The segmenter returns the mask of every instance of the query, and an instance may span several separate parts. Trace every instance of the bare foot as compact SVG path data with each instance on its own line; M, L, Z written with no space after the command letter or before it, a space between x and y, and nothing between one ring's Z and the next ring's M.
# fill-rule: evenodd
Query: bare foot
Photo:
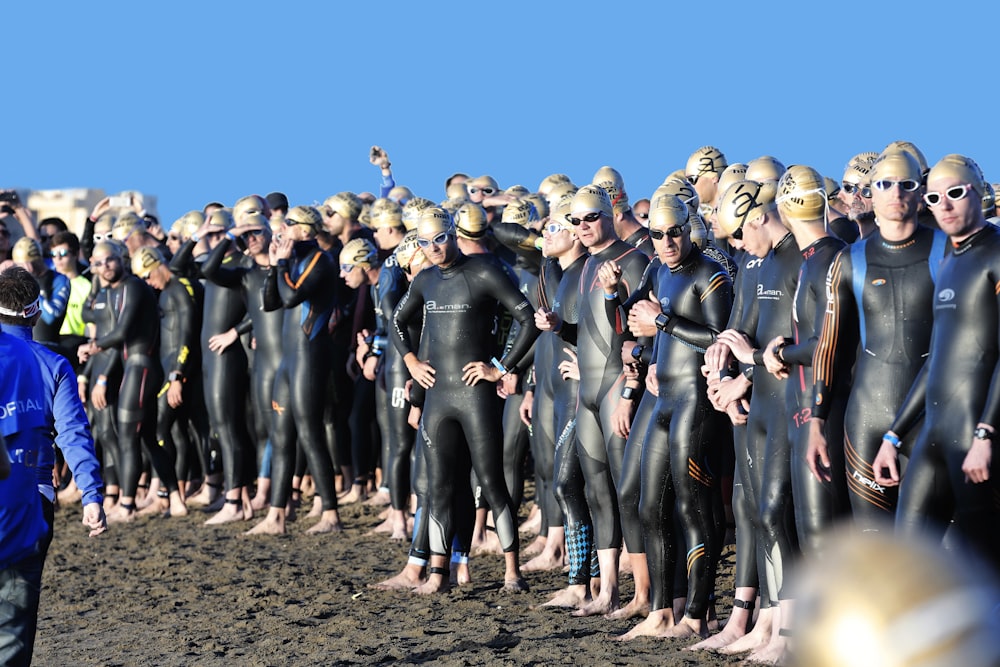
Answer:
M267 516L253 528L243 533L246 535L282 535L286 533L285 518L280 512L269 511Z
M393 523L392 519L387 515L384 520L369 532L368 534L391 534L393 530Z
M170 493L168 501L168 515L171 517L178 517L187 516L189 513L187 506L183 499L182 494L178 491Z
M527 581L521 577L514 578L516 579L505 580L501 591L505 593L521 593L530 591Z
M721 632L711 636L698 643L686 648L686 650L694 651L703 650L717 650L729 645L746 635L746 621L748 617L747 612L741 609L734 608L733 613L728 620ZM735 619L737 612L740 612L740 617Z
M548 571L560 568L564 565L564 559L560 550L553 549L551 550L544 550L539 554L525 563L522 567L522 572Z
M379 507L387 505L390 503L390 498L388 493L383 491L379 491L374 494L364 501L364 505Z
M637 597L632 599L629 603L607 615L607 619L618 620L624 620L634 618L646 618L650 613L650 603L648 599L641 599Z
M450 584L449 577L442 572L430 574L425 582L413 589L413 593L420 595L429 595L437 593L446 592L450 589ZM439 570L444 568L433 568Z
M315 518L321 516L323 511L322 506L322 498L317 495L313 497L313 502L312 507L309 512L306 516L306 518Z
M538 606L539 608L544 607L551 607L577 609L591 600L586 586L570 586L560 591L547 601Z
M154 497L150 502L137 511L137 515L140 516L161 515L169 511L169 500L166 498L158 497ZM137 502L137 508L141 505Z
M338 498L338 504L344 505L357 503L365 500L366 498L364 487L359 484L354 484L349 491Z
M533 505L528 517L519 527L519 532L528 535L536 535L540 532L541 526L541 513L537 504Z
M138 510L142 510L151 506L157 504L159 490L161 486L159 478L154 478L148 488L144 490L140 487L137 491L137 497L135 503ZM138 491L145 491L140 498Z
M134 503L128 506L122 503L118 503L106 516L108 523L126 523L134 520L136 514Z
M583 617L600 615L605 616L616 610L619 606L618 592L616 588L613 592L602 591L602 593L588 603L574 611L572 615L576 617Z
M528 546L523 549L522 554L522 558L534 558L543 552L547 543L547 538L539 534Z
M500 545L498 537L494 531L487 530L477 539L474 537L471 551L472 555L503 555L503 550Z
M760 611L756 624L751 631L718 649L718 652L726 655L753 651L764 646L771 640L772 621L770 609L764 609Z
M322 511L320 521L306 531L307 534L311 534L334 533L343 531L343 526L339 518L337 510L327 510Z
M660 635L661 637L682 639L694 637L707 637L708 632L706 620L694 619L685 615L682 619L666 632Z
M773 638L767 645L763 646L752 652L745 659L746 662L753 663L775 665L781 664L786 654L786 643L785 638L779 635Z
M456 563L453 571L454 573L453 582L458 585L466 585L472 582L471 571L468 561L464 563Z
M223 506L215 515L204 522L204 525L219 525L236 521L242 521L244 517L243 504L240 498L226 499Z
M630 630L624 634L613 638L618 641L629 641L638 637L650 636L654 637L663 636L675 627L673 613L672 609L662 609L650 612L646 618Z
M315 484L314 480L311 475L307 475L302 478L299 488L302 494L303 495L311 495L315 493Z
M369 588L381 590L412 590L425 582L423 575L423 567L413 564L407 564L400 573L380 582L368 585Z
M251 508L255 511L261 511L268 508L270 506L269 499L266 494L262 494L258 491L254 496L251 502Z

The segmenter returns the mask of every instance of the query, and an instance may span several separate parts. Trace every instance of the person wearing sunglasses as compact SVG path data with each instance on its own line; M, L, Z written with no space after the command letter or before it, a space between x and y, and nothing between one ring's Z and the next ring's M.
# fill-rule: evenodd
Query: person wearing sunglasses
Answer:
M951 153L940 160L929 172L924 198L942 231L948 235L953 249L940 263L934 286L934 320L929 355L904 404L900 407L873 464L877 484L901 487L896 516L896 530L906 534L922 533L940 542L951 520L961 543L995 566L1000 560L1000 533L995 529L1000 521L996 500L998 491L997 458L991 455L1000 419L1000 318L998 314L997 277L1000 273L1000 230L986 222L981 206L985 180L977 164L967 157ZM922 415L923 419L905 471L900 471L897 460L900 442L917 426Z
M752 513L756 522L758 544L769 554L788 554L787 533L776 526L781 517L765 515L765 510L790 510L786 518L791 519L790 508L781 507L764 496L763 489L769 480L787 479L787 459L771 458L771 453L789 452L788 423L784 381L766 372L764 360L765 344L779 336L792 337L791 311L802 257L792 235L781 221L775 201L775 185L743 181L729 187L719 208L719 215L739 225L728 230L732 237L741 237L749 253L762 260L752 302L757 314L744 319L742 330L728 329L719 335L717 348L706 351L706 364L715 375L738 361L741 378L721 383L716 401L727 407L737 400L737 413L751 380L754 388L749 401L745 455L738 450L736 457L744 487L752 490ZM757 649L780 648L773 644L780 622L778 600L788 592L782 588L782 560L776 557L766 559L757 577L761 581L775 582L774 590L769 589L770 611L759 617L753 632L741 647Z
M912 156L899 150L890 150L878 158L872 169L872 205L880 226L871 237L857 242L838 256L830 269L826 309L828 314L814 354L814 394L806 462L817 480L832 491L845 479L854 522L860 531L878 531L893 517L897 503L897 489L877 483L872 464L881 446L881 440L923 365L930 345L936 272L947 246L944 234L918 224L920 198L924 190L920 165ZM904 442L907 452L912 444L912 436Z
M61 351L59 332L64 320L71 291L69 277L52 269L43 259L40 243L28 237L23 237L14 244L11 255L13 262L28 271L39 283L41 291L41 316L35 325L33 334L34 340L55 351Z
M645 227L636 217L629 203L622 176L618 171L609 166L604 166L595 173L592 183L604 188L608 193L613 205L615 234L626 243L637 248L648 257L653 257L654 250Z
M586 494L594 525L594 534L600 567L601 587L597 597L572 613L583 616L611 613L619 608L618 563L622 541L621 518L617 500L616 483L620 476L626 440L637 402L635 397L622 398L620 388L623 378L622 347L631 334L616 327L617 309L640 283L649 260L642 252L619 239L615 233L613 205L606 189L589 184L579 189L573 197L570 212L564 217L573 227L577 237L590 254L582 275L578 325L575 330L581 379L577 412L577 447L586 482ZM573 331L564 327L559 334L569 336Z
M628 311L628 325L634 336L655 336L654 355L650 360L647 385L656 397L651 420L642 441L640 511L651 594L649 616L622 637L661 636L689 637L707 634L707 612L723 535L714 521L714 496L719 492L720 448L714 445L729 425L712 417L705 378L701 372L705 352L728 321L732 304L732 283L725 268L703 254L692 242L688 208L677 196L667 195L654 200L651 210L649 232L662 266L653 283L653 296L637 300ZM675 510L684 536L679 542L698 546L687 553L688 586L685 591L674 591L675 553ZM674 621L673 599L686 598L687 606L683 617Z
M249 495L244 489L250 484L253 466L247 464L253 452L246 411L249 383L247 379L248 359L236 328L247 320L247 309L241 288L239 273L228 271L245 263L232 243L234 222L228 209L212 208L201 227L194 232L170 261L169 268L176 276L204 278L205 289L200 344L202 352L202 380L210 431L216 435L221 452L222 472L212 469L204 470L205 480L200 492L188 500L191 505L206 505L219 511L205 522L210 526L252 517ZM229 241L219 252L214 264L208 263L225 239ZM224 500L217 497L220 484L224 484Z
M321 250L316 240L323 227L323 216L315 207L295 205L287 214L281 241L271 243L269 250L271 267L265 284L263 305L266 311L283 310L282 355L271 396L272 404L271 434L273 449L270 507L266 517L251 530L250 534L284 534L296 463L296 446L300 445L313 475L321 505L319 519L308 531L313 534L340 531L342 527L338 511L333 460L327 447L324 430L325 387L330 374L332 361L329 322L335 308L335 293L331 288L337 273L334 259Z
M858 238L865 238L873 233L876 228L875 216L872 210L871 195L871 166L879 154L868 152L864 152L853 157L845 169L841 185L840 196L847 210L847 218L858 227Z
M469 466L474 468L485 497L492 510L505 561L504 589L517 592L528 588L520 573L516 511L504 481L501 430L495 384L529 351L538 333L531 304L493 263L480 256L465 256L458 250L452 218L445 210L434 207L423 210L417 225L417 244L434 268L420 272L394 312L391 334L415 382L427 390L420 430L428 445L425 452L428 471L431 559L428 580L416 591L428 593L446 590L449 585L448 552L452 536L457 534L462 550L470 548L473 505L470 487L458 480L467 479ZM520 328L502 360L493 355L496 349L492 333L499 303L518 321ZM420 319L424 322L418 348L406 325Z
M127 522L134 518L136 510L135 498L142 466L142 450L146 454L162 484L177 504L181 504L173 452L159 446L156 437L156 393L163 380L159 359L160 318L156 294L144 281L127 271L119 245L105 242L96 245L91 265L109 288L107 299L114 316L114 322L110 330L90 342L84 349L84 356L95 356L106 350L116 349L118 359L109 358L91 371L94 382L91 401L98 410L109 409L107 384L119 362L122 366L122 379L116 395L115 409L119 428L117 469L121 490L120 503L109 513L108 522Z

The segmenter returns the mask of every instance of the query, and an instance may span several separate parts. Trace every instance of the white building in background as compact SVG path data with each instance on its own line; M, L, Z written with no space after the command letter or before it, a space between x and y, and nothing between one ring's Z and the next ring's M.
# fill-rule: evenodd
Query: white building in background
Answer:
M46 218L57 217L65 221L70 230L80 236L87 218L97 203L108 194L102 189L70 188L68 189L38 190L17 189L19 195L30 211L34 214L36 223ZM125 191L111 196L126 197L130 195L140 198L147 213L158 217L156 196L133 191ZM14 236L20 236L19 230L15 230L16 224L8 224ZM118 213L125 209L113 207L112 212Z

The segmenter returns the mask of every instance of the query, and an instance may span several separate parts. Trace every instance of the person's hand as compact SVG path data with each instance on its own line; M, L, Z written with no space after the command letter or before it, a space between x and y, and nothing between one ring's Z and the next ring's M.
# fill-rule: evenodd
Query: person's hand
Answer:
M525 392L519 408L519 415L521 420L526 426L530 427L532 418L533 394L533 391L529 390Z
M623 438L627 438L630 432L631 425L635 410L635 400L620 398L611 418L612 431L618 436Z
M411 376L418 384L426 389L433 387L435 380L435 370L428 362L419 360L414 353L410 352L404 357L404 361Z
M500 206L505 206L517 200L517 197L503 192L499 192L483 198L480 205L485 209Z
M419 429L420 420L422 411L420 407L416 406L411 406L408 414L407 421L408 425L415 429Z
M388 170L391 165L386 151L382 148L376 145L371 147L369 158L370 163L378 167L382 170Z
M658 388L659 390L658 380L656 374L656 364L651 364L647 370L646 378L645 382L646 390L653 394L654 396L658 396Z
M622 271L621 267L614 260L610 260L603 263L598 270L598 279L606 295L617 294L617 290L621 279Z
M746 336L738 331L729 329L719 334L717 341L726 344L737 359L744 364L751 365L755 363L753 357L755 350Z
M90 529L89 533L89 537L95 537L107 531L108 527L105 512L101 504L94 502L84 504L82 523L86 528Z
M130 204L131 207L134 212L141 217L145 210L143 197L138 193L133 192L129 194Z
M413 379L407 379L404 384L404 397L407 402L411 402L411 391L413 384Z
M966 481L976 484L988 481L990 477L990 468L992 456L992 444L990 440L973 438L972 445L963 461L962 468Z
M517 394L518 384L519 377L517 373L511 372L502 377L500 380L500 385L502 389L504 399L508 396Z
M567 349L563 351L570 358L559 363L558 368L560 374L564 381L569 379L580 381L580 375L577 355L575 351Z
M875 482L880 485L888 487L894 487L899 485L900 479L898 469L898 453L893 443L883 438L881 446L872 464L874 474Z
M86 404L87 400L87 395L88 383L84 382L78 381L77 387L78 391L78 395L80 399L81 403Z
M623 365L623 373L626 381L638 381L640 377L640 368L638 363L631 362Z
M86 363L88 359L92 356L93 342L89 342L80 345L77 350L78 360L81 365Z
M817 418L809 419L806 458L807 465L814 477L820 482L830 482L832 478L831 467L828 450L828 443L824 431L825 420Z
M168 403L170 407L176 409L183 403L183 383L179 380L170 381L167 396Z
M220 355L239 338L238 334L234 327L224 332L211 336L208 341L210 350Z
M636 302L632 307L629 312L627 323L631 333L635 336L654 336L658 330L655 324L656 317L662 313L662 309L659 303L651 292L648 299L643 299Z
M370 346L366 340L371 335L368 329L363 329L356 335L356 341L357 345L356 349L355 358L359 366L359 367L364 365L364 357L370 351Z
M107 386L99 381L97 381L91 392L91 402L95 409L100 410L104 410L108 405L106 396Z
M192 234L202 240L208 234L224 231L224 227L221 225L209 222L205 222Z
M751 384L741 375L734 378L723 378L721 382L712 389L709 390L709 398L717 410L725 410L727 406L731 403L744 398Z
M496 382L501 379L501 371L487 362L474 361L468 363L463 366L463 375L462 380L468 386L472 386L481 381L492 382Z
M541 307L535 311L535 326L541 331L555 331L558 327L559 321L559 317L553 310Z
M90 219L96 220L99 218L110 209L110 196L102 199L95 205L90 215Z
M166 238L166 234L163 229L159 222L153 224L148 227L147 232L156 239L161 242L164 242Z
M729 417L732 424L737 426L746 424L748 420L749 404L746 399L742 399L732 402L725 407L724 411Z
M374 381L377 374L377 365L379 360L378 357L372 356L365 360L362 365L362 373L365 378L370 381Z
M637 343L634 341L627 340L623 342L621 354L621 358L623 366L627 366L637 363L631 354Z
M778 358L777 353L777 348L785 342L784 336L777 336L766 344L764 348L765 350L763 357L766 370L780 380L787 379L789 375L788 367L785 362Z
M294 242L289 238L282 238L280 241L272 242L269 248L269 256L271 264L274 265L280 260L286 260L291 258Z
M717 376L719 372L727 368L731 359L731 351L728 345L716 342L709 346L706 351L702 371L703 375L709 378L713 374Z

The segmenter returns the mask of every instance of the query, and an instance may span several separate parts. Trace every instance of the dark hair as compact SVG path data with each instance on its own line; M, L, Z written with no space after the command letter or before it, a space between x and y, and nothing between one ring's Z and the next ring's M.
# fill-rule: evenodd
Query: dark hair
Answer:
M40 288L36 279L26 270L18 265L7 269L0 273L0 306L7 310L22 311L27 306L35 302L40 294ZM21 326L32 323L21 317L0 314L0 324L7 324Z
M68 229L67 224L61 218L57 217L51 217L41 220L38 224L39 228L46 225L55 225L58 229L58 231L67 231Z
M55 247L61 245L68 245L71 254L75 257L80 252L80 242L78 237L73 232L67 231L61 231L54 234L50 240L50 247Z

